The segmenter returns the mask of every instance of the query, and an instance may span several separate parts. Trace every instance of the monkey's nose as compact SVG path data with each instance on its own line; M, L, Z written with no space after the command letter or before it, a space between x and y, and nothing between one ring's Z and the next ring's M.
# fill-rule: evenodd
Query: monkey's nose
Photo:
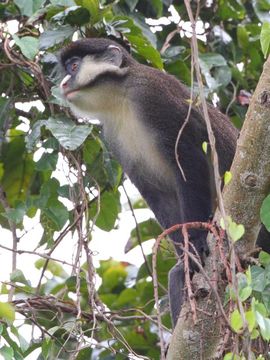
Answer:
M62 81L61 80L60 87L62 89L64 89L68 87L68 82L71 77L71 75L66 75Z

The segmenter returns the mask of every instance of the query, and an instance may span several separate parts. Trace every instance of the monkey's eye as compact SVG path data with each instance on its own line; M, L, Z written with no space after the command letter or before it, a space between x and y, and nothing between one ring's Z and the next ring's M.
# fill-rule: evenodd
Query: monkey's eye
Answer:
M78 70L80 65L81 59L77 58L73 58L69 60L68 60L65 65L66 70L68 74L72 75L76 73Z

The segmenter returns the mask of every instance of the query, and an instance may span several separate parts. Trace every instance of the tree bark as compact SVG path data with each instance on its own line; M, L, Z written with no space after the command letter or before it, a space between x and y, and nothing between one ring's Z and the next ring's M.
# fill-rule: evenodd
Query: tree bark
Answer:
M270 56L265 64L258 84L251 101L237 145L236 154L231 168L232 176L231 182L225 186L223 194L226 213L236 222L245 225L245 235L236 244L236 250L241 257L254 248L261 223L259 214L261 205L263 200L270 190ZM188 299L184 304L177 325L172 336L167 355L167 360L209 360L222 358L222 345L224 341L224 326L225 320L221 315L216 296L202 273L195 275L192 282L195 290L200 294L196 300L197 304L197 322L194 324ZM211 280L218 279L217 291L222 304L223 303L226 284L221 277L223 267L220 260L215 254L215 240L208 238L211 255L207 258L204 271ZM217 212L215 217L219 224L220 216Z

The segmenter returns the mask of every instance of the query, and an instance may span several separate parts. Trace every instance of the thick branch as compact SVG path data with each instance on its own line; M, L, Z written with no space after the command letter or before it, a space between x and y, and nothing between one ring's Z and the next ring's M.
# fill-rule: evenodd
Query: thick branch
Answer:
M233 176L232 181L224 188L224 201L227 214L231 216L233 220L244 225L245 229L245 237L237 243L239 252L243 255L253 249L258 233L261 224L259 215L262 202L270 190L270 120L269 116L270 108L270 56L264 66L258 85L252 98L240 136L238 141L236 153L231 170Z

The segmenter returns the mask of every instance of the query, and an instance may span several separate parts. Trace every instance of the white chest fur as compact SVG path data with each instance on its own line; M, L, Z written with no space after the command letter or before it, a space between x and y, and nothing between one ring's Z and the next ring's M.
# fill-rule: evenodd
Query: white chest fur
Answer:
M138 172L150 182L167 184L172 183L173 179L172 172L166 158L162 154L159 149L157 139L155 134L150 132L149 130L138 117L132 105L129 101L126 101L118 107L103 119L104 133L105 137L112 147L115 153L120 157L120 161L124 162L124 166L128 173L128 167L132 168L134 165L138 167Z

